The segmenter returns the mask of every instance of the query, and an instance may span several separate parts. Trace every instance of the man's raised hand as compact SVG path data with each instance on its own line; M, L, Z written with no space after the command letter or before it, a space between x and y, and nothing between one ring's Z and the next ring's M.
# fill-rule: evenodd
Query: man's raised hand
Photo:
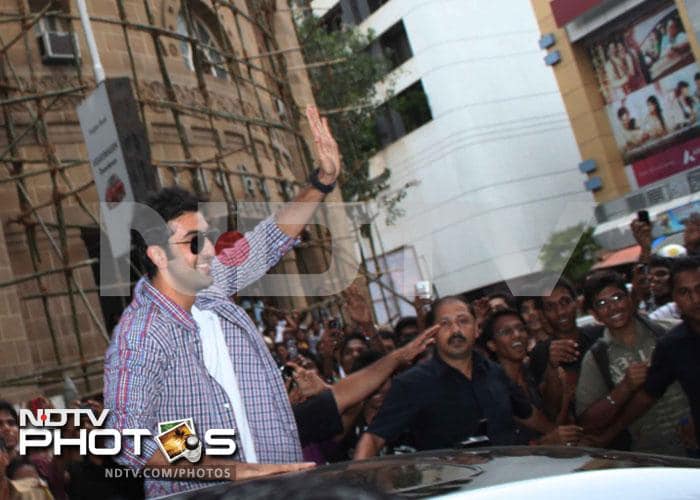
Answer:
M313 135L316 153L320 164L319 181L325 184L329 185L335 182L341 171L341 157L338 146L333 136L327 119L320 117L318 110L315 106L308 106L306 110L306 115Z
M430 346L436 342L434 338L441 326L437 324L425 330L409 343L402 347L392 352L397 357L401 365L406 365L412 362Z

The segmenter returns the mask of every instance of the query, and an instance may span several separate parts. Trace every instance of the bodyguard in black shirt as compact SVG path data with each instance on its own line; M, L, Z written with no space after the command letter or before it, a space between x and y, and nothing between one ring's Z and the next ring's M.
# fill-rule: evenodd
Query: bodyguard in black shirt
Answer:
M452 447L481 432L479 423L485 418L487 422L487 433L492 445L515 444L515 416L525 426L546 434L553 427L539 410L534 409L520 388L508 378L500 367L473 350L476 328L475 317L468 304L458 297L446 297L433 304L427 323L440 325L436 338L436 348L432 359L416 366L396 377L381 409L359 442L354 459L374 457L378 450L407 428L411 434L415 445L420 450Z

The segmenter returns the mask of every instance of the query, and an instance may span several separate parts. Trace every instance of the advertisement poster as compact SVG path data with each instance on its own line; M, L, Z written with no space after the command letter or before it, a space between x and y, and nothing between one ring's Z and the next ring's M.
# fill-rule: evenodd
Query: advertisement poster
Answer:
M661 152L633 163L632 169L638 184L641 187L663 179L672 175L700 166L700 138L696 138L689 141L676 145L670 147Z
M695 63L686 32L675 6L671 5L641 17L635 22L602 31L589 41L588 48L606 106L606 111L618 146L626 163L633 163L662 152L674 145L685 142L700 135L700 67ZM640 185L646 184L640 180Z

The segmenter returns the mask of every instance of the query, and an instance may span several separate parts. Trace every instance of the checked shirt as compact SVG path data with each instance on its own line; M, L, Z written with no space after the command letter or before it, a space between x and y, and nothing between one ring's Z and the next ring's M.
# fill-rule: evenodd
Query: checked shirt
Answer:
M192 418L196 433L202 440L207 429L213 428L236 429L236 418L226 392L209 373L204 363L198 327L190 314L162 294L143 277L136 285L132 302L125 310L115 330L105 356L105 407L111 409L106 426L115 429L148 429L154 437L158 435L157 423ZM297 429L288 398L274 361L260 334L246 313L230 299L233 294L263 276L296 243L279 229L272 216L259 224L212 262L213 285L196 296L196 307L218 314L240 387L258 457L260 463L300 462L302 458ZM159 449L155 441L148 437L143 439L140 453L135 452L133 438L122 436L122 452L117 461L139 471ZM214 482L145 479L146 497L154 497L209 486ZM246 461L238 441L234 460ZM243 262L238 265L225 265L221 262Z

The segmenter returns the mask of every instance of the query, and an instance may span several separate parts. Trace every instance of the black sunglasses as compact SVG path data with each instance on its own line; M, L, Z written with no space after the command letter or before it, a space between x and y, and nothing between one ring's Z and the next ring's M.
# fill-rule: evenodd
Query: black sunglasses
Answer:
M209 240L214 246L222 232L217 229L213 228L205 232L203 231L199 231L189 240L178 242L172 242L172 244L190 244L190 252L194 255L198 255L203 249L205 245L205 240Z

